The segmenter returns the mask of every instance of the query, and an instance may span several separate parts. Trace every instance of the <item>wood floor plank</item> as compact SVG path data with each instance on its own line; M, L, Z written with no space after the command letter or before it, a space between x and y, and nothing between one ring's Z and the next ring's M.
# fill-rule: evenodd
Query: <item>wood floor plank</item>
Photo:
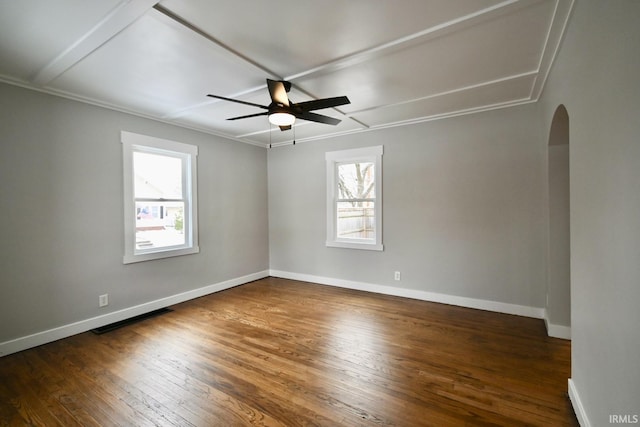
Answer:
M543 322L539 320L275 278L268 278L174 306L172 311L101 335L81 334L0 359L0 426L26 425L231 426L578 426L565 392L570 371L570 342L547 337Z

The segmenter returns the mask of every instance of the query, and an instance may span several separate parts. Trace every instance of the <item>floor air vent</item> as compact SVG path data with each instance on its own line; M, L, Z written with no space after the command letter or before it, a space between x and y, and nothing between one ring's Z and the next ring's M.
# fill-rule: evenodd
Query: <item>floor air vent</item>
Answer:
M112 331L119 328L156 316L173 311L169 308L162 308L141 315L135 316L130 318L97 328L91 331L96 334L101 334Z

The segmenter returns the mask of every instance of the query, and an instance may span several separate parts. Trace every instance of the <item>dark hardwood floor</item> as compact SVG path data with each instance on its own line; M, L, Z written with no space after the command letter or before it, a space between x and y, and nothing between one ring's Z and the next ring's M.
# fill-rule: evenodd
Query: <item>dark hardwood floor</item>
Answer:
M570 342L547 337L542 320L526 318L274 278L268 278L171 307L173 311L98 336L90 332L0 358L0 425L99 426L230 426L241 425L296 426L303 425L344 426L394 425L399 426L578 426L566 394L570 365Z

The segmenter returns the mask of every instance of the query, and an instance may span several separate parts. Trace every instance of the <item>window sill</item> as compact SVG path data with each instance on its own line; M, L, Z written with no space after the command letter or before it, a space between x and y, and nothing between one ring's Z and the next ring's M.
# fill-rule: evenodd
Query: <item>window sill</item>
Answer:
M368 250L379 251L383 251L383 244L367 243L356 243L352 242L332 241L327 241L326 244L327 247L334 247L352 249Z
M149 252L135 255L127 254L123 256L123 264L128 264L147 261L158 259L168 258L199 253L199 247L195 247L173 250L153 252Z

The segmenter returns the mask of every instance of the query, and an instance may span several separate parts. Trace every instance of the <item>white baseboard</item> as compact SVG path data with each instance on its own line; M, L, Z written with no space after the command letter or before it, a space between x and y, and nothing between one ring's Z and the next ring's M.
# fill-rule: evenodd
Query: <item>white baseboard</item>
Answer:
M547 322L545 310L541 308L444 294L333 278L274 270L265 270L259 272L178 294L146 303L58 327L0 343L0 357L80 333L172 305L217 292L269 276L278 277L389 295L447 304L495 312L517 315L546 320L548 335L556 337L570 339L570 328L558 325L552 325Z
M568 380L568 392L570 400L579 423L581 427L591 427L591 423L590 423L581 400L574 382L570 377Z
M486 300L456 296L438 293L415 290L340 279L274 270L270 270L270 276L316 283L326 285L396 296L465 307L540 319L544 319L544 309L540 308Z
M263 271L228 280L146 303L76 322L0 343L0 357L51 342L116 322L193 299L217 292L269 276L269 271Z
M545 324L547 331L548 336L562 339L571 340L571 327L562 325L553 324L549 322L546 311L545 309L544 318Z

